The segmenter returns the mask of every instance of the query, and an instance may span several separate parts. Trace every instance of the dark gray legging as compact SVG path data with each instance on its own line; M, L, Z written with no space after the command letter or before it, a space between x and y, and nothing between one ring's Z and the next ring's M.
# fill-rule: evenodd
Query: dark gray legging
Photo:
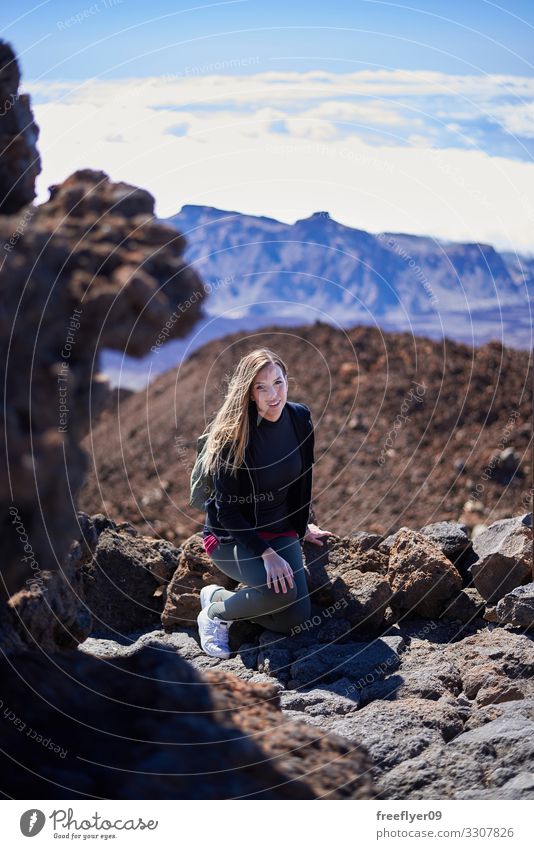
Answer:
M294 587L290 588L286 582L287 593L275 592L271 581L271 589L266 585L267 577L264 562L261 556L253 554L247 547L240 543L219 543L210 556L219 569L225 574L246 585L244 589L233 592L226 590L218 590L214 595L214 603L209 606L210 615L226 620L246 619L277 632L288 633L296 626L310 618L310 604L301 547L298 539L294 537L277 537L269 541L270 546L289 563L293 571Z

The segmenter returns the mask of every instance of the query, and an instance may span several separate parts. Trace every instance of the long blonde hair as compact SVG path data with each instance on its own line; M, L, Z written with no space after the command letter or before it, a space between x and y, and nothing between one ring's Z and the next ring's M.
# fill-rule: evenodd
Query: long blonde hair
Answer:
M283 360L268 348L259 348L248 353L240 359L229 381L226 397L221 407L204 432L208 434L203 453L202 467L203 473L213 474L224 465L237 477L237 470L243 463L249 436L249 421L248 414L252 385L259 371L265 366L271 364L280 366L286 380L288 381L287 368ZM222 456L222 449L226 446L228 450ZM233 455L233 464L228 461Z

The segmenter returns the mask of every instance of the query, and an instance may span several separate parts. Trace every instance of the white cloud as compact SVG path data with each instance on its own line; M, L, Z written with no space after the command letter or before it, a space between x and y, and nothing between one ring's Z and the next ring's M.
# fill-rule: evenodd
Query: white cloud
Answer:
M530 138L534 138L534 102L518 105L494 106L492 112L502 125L506 131L514 135Z
M416 133L408 136L408 142L410 146L415 147L426 148L431 147L431 139L425 135L421 135Z
M308 101L324 102L340 96L361 97L380 96L393 98L398 96L447 95L465 100L464 107L470 101L489 101L496 96L534 98L534 78L491 74L485 75L456 75L427 71L362 71L345 74L325 72L268 72L238 76L222 75L130 78L112 81L102 80L90 80L79 83L55 82L27 82L27 89L33 94L57 96L62 93L70 99L82 98L84 102L91 96L96 103L124 97L134 98L139 105L184 106L222 102L236 106L285 105L293 103L302 106Z
M477 148L476 137L461 130L462 112L472 123L475 113L498 115L510 133L525 133L534 123L532 104L502 104L503 91L534 97L533 79L495 76L461 77L429 72L383 71L340 75L319 71L215 77L151 78L99 82L27 84L26 90L43 102L34 104L44 171L39 180L39 201L48 198L47 187L83 167L102 169L114 178L147 188L157 199L157 215L166 216L177 212L184 203L205 204L292 221L323 208L343 223L376 232L388 230L430 234L438 238L495 242L498 247L533 250L534 194L534 164L501 157ZM456 121L460 148L440 147L440 125L431 109L433 97L438 98L444 126ZM451 93L451 113L444 108L445 93ZM186 135L172 134L178 125ZM355 94L367 99L354 101Z
M390 125L405 124L408 120L412 123L418 123L422 125L422 121L410 115L403 114L394 106L379 101L366 103L354 103L339 101L325 101L317 106L307 110L305 114L310 117L328 118L334 121L347 122L354 122L367 124Z
M320 141L324 141L333 139L339 135L338 131L334 123L316 118L305 115L285 119L284 124L290 136L297 138L305 138Z

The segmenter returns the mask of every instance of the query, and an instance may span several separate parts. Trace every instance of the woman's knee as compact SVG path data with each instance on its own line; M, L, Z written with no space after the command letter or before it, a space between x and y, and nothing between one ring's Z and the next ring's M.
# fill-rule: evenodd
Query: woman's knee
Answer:
M307 595L298 600L288 613L291 623L291 628L295 628L298 625L302 626L305 622L309 620L311 616L311 605L309 597Z
M287 590L285 593L281 591L277 592L272 588L265 587L262 592L265 602L266 612L275 613L281 609L296 602L298 597L298 590L295 583L293 587L287 586Z
M311 604L308 596L299 599L286 610L281 611L275 618L276 622L272 629L282 633L290 633L296 629L303 626L304 623L310 619L311 613Z

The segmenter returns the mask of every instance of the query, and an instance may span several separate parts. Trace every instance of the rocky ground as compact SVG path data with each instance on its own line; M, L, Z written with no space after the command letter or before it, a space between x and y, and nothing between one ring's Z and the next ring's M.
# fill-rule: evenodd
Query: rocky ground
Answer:
M227 671L250 684L271 683L285 717L340 736L369 753L372 798L405 799L534 798L534 647L532 637L499 628L491 629L479 623L461 632L453 625L411 619L371 640L355 640L347 629L341 638L346 641L331 643L329 631L286 638L267 630L240 647L229 661L209 658L201 652L196 630L188 629L170 634L160 629L116 640L89 637L79 649L100 657L132 656L146 645L177 653L202 672L214 669ZM272 729L259 726L253 737L260 746L268 743ZM291 728L285 727L287 752L300 745Z
M46 588L59 600L52 615L46 604L46 592L22 591L10 600L19 642L29 648L37 643L51 653L63 646L58 669L78 679L88 662L94 687L88 692L66 688L65 674L48 673L47 686L61 701L64 689L70 718L57 727L57 736L83 758L83 772L72 768L59 775L67 796L85 793L116 794L100 764L89 755L103 732L117 737L105 760L119 766L126 757L122 733L145 734L185 746L177 762L165 745L157 758L142 748L136 754L139 772L177 764L191 772L190 780L157 781L145 791L150 794L247 798L534 799L534 596L531 513L497 522L471 540L460 524L442 523L415 531L404 527L392 539L366 533L330 538L324 549L305 543L306 574L312 601L311 617L284 636L245 622L235 622L230 629L232 656L224 661L208 657L201 651L196 628L200 587L213 582L236 588L205 554L198 534L177 549L169 542L142 536L130 525L80 513L81 539L73 548L62 596L51 584ZM211 744L203 749L207 764L224 763L223 786L215 779L203 783L196 774L194 742L208 730L199 692L209 705ZM120 785L126 797L141 791L137 771ZM165 714L165 733L152 727L151 708ZM18 669L36 661L33 650L23 654L18 647ZM103 698L119 701L102 720ZM243 781L225 782L239 762ZM186 706L187 727L171 718ZM83 715L82 729L71 729L72 716ZM135 704L145 709L132 725ZM90 717L99 731L92 732L86 718ZM252 764L266 766L255 775Z

